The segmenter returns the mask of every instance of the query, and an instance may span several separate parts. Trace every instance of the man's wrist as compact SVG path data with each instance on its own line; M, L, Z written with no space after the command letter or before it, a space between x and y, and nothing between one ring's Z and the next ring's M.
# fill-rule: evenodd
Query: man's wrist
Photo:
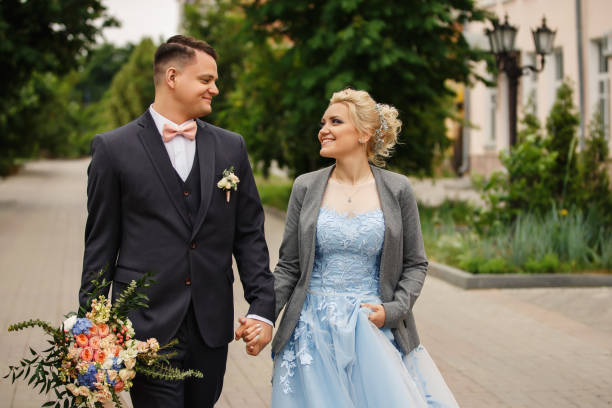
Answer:
M274 327L274 324L269 320L258 315L254 314L249 314L245 317L252 319L261 321L273 327Z

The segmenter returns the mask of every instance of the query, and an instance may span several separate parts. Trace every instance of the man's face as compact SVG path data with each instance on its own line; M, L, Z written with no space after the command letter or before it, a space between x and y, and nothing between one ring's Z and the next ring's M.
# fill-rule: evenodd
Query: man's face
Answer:
M182 110L191 117L195 118L205 116L211 113L212 109L211 103L214 96L218 95L219 91L216 85L218 79L217 66L216 61L209 55L202 51L196 50L196 54L194 58L181 69L177 71L174 93L177 102L182 105Z

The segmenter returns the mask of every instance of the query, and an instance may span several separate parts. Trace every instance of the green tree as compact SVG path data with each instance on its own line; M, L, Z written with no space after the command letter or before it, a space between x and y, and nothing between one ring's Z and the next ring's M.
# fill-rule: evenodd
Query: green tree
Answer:
M580 155L579 167L581 190L582 194L581 201L586 205L595 205L605 214L610 218L612 217L612 193L610 189L610 181L608 173L607 163L609 154L608 140L605 133L603 120L599 111L596 111L589 125L589 136L586 141L585 148Z
M75 88L81 96L84 104L87 105L99 101L108 89L115 75L128 60L135 46L131 44L122 47L118 47L110 43L103 43L88 51L86 55L80 63L82 67L78 71L78 77Z
M549 151L556 153L555 165L552 170L556 177L554 192L556 198L560 200L562 204L565 202L573 202L576 198L573 196L579 187L577 184L576 147L577 137L577 132L580 121L573 98L573 92L572 85L566 79L557 91L556 99L547 119L546 125L547 133L547 147Z
M497 221L506 226L522 212L532 212L543 214L550 210L553 200L557 177L553 170L556 164L557 152L548 152L540 123L532 108L535 101L531 98L523 110L518 137L519 143L511 148L510 152L501 152L500 159L505 168L503 172L494 172L488 181L482 186L484 191L483 197L487 203L488 210L483 212L480 222L481 226L485 227L493 225Z
M245 6L248 27L254 42L263 45L255 50L266 50L265 45L275 47L266 66L272 69L261 73L261 65L244 65L246 78L249 72L261 75L252 77L251 86L241 89L243 111L267 110L272 112L258 124L258 140L271 140L282 148L281 156L297 174L319 167L322 163L318 155L317 131L320 118L332 93L348 86L368 90L376 100L395 105L400 111L404 123L401 142L390 164L406 171L431 171L435 150L443 150L448 144L443 119L449 115L447 104L441 102L454 92L446 86L446 81L470 82L470 64L484 58L484 54L469 47L462 33L461 24L485 19L485 13L468 0L403 1L373 0L257 0ZM269 81L277 81L276 86L266 86Z
M115 75L108 91L101 103L106 120L102 121L109 129L121 126L140 116L154 100L153 67L153 57L157 47L151 39L145 38L135 47L128 60Z
M0 175L8 173L15 167L17 159L27 157L39 151L41 138L35 132L32 125L25 129L24 124L30 124L36 120L46 122L46 118L39 117L41 108L47 101L51 101L57 96L48 84L41 83L41 78L45 78L46 73L62 75L77 67L81 55L95 43L95 39L102 28L111 25L116 25L116 21L107 15L101 0L31 0L27 1L11 0L1 0L0 5L0 73L5 80L0 88Z

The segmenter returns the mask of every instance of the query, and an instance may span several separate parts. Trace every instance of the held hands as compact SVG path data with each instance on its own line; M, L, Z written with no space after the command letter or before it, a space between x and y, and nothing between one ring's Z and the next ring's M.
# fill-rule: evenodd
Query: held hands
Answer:
M379 304L361 304L361 307L365 307L372 310L368 317L371 322L375 324L378 328L382 328L385 322L386 315L385 310L383 305Z
M246 345L246 350L247 354L254 356L258 355L261 350L271 341L273 329L271 325L259 320L241 317L238 320L241 324L235 332L235 340L242 338Z

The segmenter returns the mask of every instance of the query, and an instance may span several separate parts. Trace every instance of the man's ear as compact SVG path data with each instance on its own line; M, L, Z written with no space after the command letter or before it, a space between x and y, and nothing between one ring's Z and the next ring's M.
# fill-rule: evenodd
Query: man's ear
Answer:
M174 89L176 85L176 78L178 75L178 71L175 66L171 66L167 68L165 75L165 81L169 88Z

